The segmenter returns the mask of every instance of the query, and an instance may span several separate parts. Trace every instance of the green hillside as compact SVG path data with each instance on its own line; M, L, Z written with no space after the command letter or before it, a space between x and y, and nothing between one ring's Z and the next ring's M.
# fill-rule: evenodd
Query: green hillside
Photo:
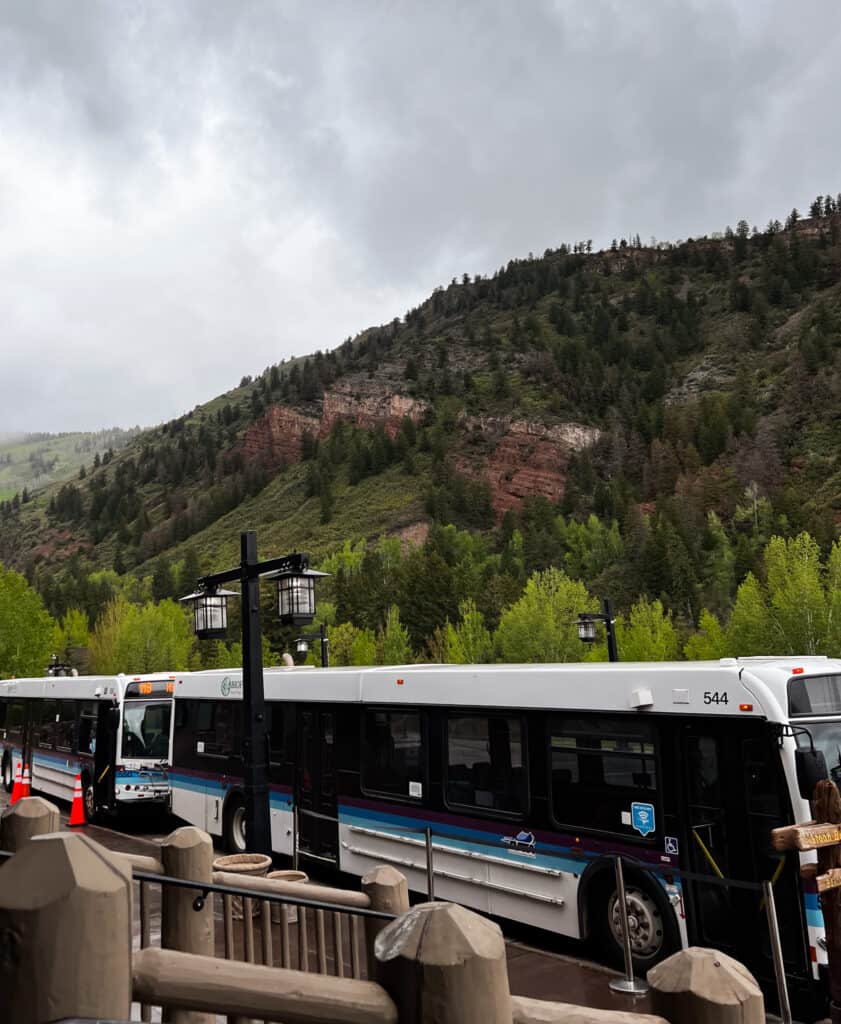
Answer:
M63 481L77 475L82 466L92 461L96 453L103 454L109 450L120 450L140 432L138 428L127 430L114 429L109 430L55 434L20 435L0 437L0 501L11 500L16 494L22 496L26 490L26 496L53 483Z
M795 214L760 231L743 222L720 235L651 247L623 239L604 252L590 253L582 243L513 261L491 276L456 279L398 321L368 330L332 350L276 365L185 416L138 435L106 457L76 459L72 480L50 484L29 500L0 503L0 561L25 571L57 615L75 601L95 619L103 597L80 597L79 580L103 569L144 578L183 561L207 571L235 561L240 529L255 528L264 555L302 548L323 559L350 542L392 536L420 544L437 566L462 559L471 584L449 583L463 596L477 599L492 626L531 572L558 565L626 608L639 596L662 600L681 622L693 625L705 606L726 617L745 574L763 571L762 554L771 536L810 532L825 553L837 536L841 501L841 209L835 199L820 197L807 220ZM325 591L347 615L381 623L387 603L407 593L405 579L362 613L333 580ZM453 612L449 600L414 620L412 642L422 641ZM437 529L449 523L465 532L457 542ZM471 534L482 546L465 555Z

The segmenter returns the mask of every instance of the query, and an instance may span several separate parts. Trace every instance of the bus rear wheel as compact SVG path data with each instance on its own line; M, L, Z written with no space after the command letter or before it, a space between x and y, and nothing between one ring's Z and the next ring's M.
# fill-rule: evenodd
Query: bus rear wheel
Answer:
M680 948L680 938L675 914L661 887L643 876L629 873L625 883L632 956L635 973L644 977L648 970ZM619 899L611 872L605 875L593 892L590 904L591 933L601 953L610 964L620 969L624 967L624 954Z
M223 840L225 848L230 854L237 854L246 852L245 822L245 803L241 797L231 797L227 803L224 821Z

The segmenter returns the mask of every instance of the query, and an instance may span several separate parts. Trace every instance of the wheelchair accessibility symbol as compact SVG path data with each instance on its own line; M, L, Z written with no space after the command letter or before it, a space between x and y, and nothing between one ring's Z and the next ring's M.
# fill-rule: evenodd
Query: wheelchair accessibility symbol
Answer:
M653 804L633 802L631 806L631 811L632 827L644 837L655 831L655 812Z
M677 837L666 836L664 841L665 847L665 853L669 855L673 855L677 856L679 853L679 842Z

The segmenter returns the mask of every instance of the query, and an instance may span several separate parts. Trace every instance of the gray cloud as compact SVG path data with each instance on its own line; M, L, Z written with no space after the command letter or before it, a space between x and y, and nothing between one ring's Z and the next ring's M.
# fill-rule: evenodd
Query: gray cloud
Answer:
M837 113L841 26L833 0L800 5L796 20L787 2L705 0L475 2L299 4L245 0L68 4L55 0L0 7L0 430L70 429L161 420L177 414L283 357L332 346L371 323L388 321L456 274L490 272L510 258L581 238L604 244L623 233L672 239L722 228L742 217L760 225L822 191L841 189Z

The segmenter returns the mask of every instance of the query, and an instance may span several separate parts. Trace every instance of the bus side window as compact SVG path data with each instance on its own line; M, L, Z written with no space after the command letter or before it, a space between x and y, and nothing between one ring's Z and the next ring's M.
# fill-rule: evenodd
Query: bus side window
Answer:
M57 701L53 700L45 700L40 702L40 707L36 704L34 712L36 724L33 730L32 745L50 749L54 748L56 729Z
M79 720L78 745L78 754L94 755L96 747L96 740L97 714L95 702L83 702Z
M403 711L369 710L365 712L362 758L362 786L365 790L421 800L426 779L426 755L424 747L423 716L417 711Z
M24 706L22 702L17 701L15 702L10 702L6 714L5 727L6 739L10 741L20 741L23 732L24 712Z
M208 701L199 702L195 733L197 753L215 757L241 757L242 702L229 700L216 702Z
M3 698L0 702L0 730L5 734L6 712L7 706L9 701Z
M75 700L63 700L59 702L58 719L56 726L55 737L56 749L69 752L73 750L77 706Z
M189 704L183 700L179 700L175 702L175 710L174 729L179 730L185 728L188 722L189 716Z
M551 785L553 817L558 825L597 829L622 834L634 834L631 812L632 803L656 804L657 776L654 730L648 722L593 716L585 718L554 718L550 724Z
M474 715L453 716L448 719L447 747L448 753L446 796L447 802L511 814L523 814L526 807L526 799L521 719L513 717Z

